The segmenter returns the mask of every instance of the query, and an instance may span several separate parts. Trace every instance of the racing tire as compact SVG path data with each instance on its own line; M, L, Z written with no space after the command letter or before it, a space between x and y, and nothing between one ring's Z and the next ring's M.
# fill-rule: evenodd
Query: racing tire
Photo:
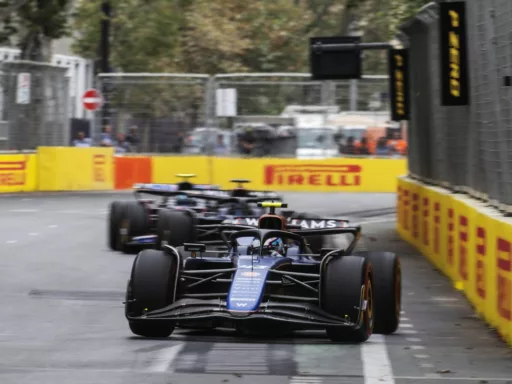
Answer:
M126 314L132 316L141 316L143 313L166 307L174 302L176 290L177 290L178 266L176 255L168 251L162 251L151 249L147 249L140 252L136 257L133 264L127 291L125 309ZM175 330L175 326L174 322L138 321L129 320L129 326L132 332L137 335L147 337L167 337Z
M374 323L373 319L374 307L373 278L372 265L368 259L358 256L343 256L330 259L325 263L321 277L320 296L320 305L323 310L335 316L347 319L358 324L354 327L327 327L326 331L329 338L335 342L353 342L358 343L365 342L373 332Z
M357 251L352 254L364 257L369 260L372 265L374 272L374 294L375 300L374 307L375 317L374 333L379 334L392 334L398 329L400 320L402 287L401 284L401 266L399 257L395 254L390 252Z
M108 224L108 245L111 250L115 251L119 251L119 245L118 241L120 225L122 214L124 208L125 202L115 201L110 204Z
M314 254L319 254L322 248L324 248L325 240L326 242L325 236L318 235L316 236L306 236L305 238L308 243L308 246ZM321 219L321 217L317 215L309 213L303 212L295 212L291 215L291 219L302 220L312 220Z
M165 244L175 247L180 246L188 242L194 242L195 238L195 233L194 229L195 225L195 218L187 212L178 210L161 210L159 213L157 229L157 247L160 248Z
M143 236L149 234L150 230L151 230L149 216L144 206L135 201L133 202L125 202L124 207L120 216L120 220L118 236L118 250L124 253L132 253L137 247L128 245L129 240L136 236Z

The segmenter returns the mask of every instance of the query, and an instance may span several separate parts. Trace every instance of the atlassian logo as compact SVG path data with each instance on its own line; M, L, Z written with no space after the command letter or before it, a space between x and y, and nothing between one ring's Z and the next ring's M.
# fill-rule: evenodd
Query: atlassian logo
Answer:
M348 227L348 222L344 221L336 220L301 220L288 218L287 220L288 224L293 225L300 226L304 229L316 229L339 228ZM228 220L224 221L224 223L253 226L258 226L258 218L234 218L236 219Z

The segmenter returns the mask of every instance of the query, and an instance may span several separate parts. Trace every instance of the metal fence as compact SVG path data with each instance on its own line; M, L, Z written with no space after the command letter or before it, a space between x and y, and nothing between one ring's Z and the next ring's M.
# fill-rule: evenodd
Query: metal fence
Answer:
M68 114L69 86L65 68L29 61L13 61L0 64L1 87L0 98L1 117L0 126L0 149L5 150L31 150L39 146L54 146L69 145L69 119Z
M470 106L441 106L441 88L439 37L439 4L430 3L418 12L415 18L401 27L403 42L409 47L411 91L411 115L409 141L409 168L412 175L422 180L447 187L457 192L466 192L508 212L512 212L512 176L509 163L512 159L512 89L504 83L506 76L511 76L512 62L512 0L466 0L466 16L470 87Z
M338 106L343 111L385 111L389 110L388 95L388 77L384 75L365 76L360 80L329 82L310 81L310 74L300 73L273 73L225 74L213 76L198 74L136 74L111 73L98 75L97 88L102 89L106 103L102 109L96 113L94 121L93 139L97 141L105 124L105 112L114 134L121 132L126 133L132 125L137 127L141 137L140 150L144 152L176 152L177 141L180 132L186 132L198 127L230 127L233 115L252 115L279 116L288 105L327 106ZM234 90L234 93L221 92L226 89Z

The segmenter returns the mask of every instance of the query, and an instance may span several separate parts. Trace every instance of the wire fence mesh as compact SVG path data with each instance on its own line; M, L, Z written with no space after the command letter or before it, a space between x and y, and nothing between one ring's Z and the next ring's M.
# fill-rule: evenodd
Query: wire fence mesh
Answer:
M129 74L101 74L98 79L98 88L102 90L105 103L102 109L96 113L94 128L92 136L93 141L97 143L101 141L101 133L106 129L105 125L109 125L113 135L125 134L131 127L137 127L140 137L139 150L145 152L177 152L178 140L196 127L205 126L211 109L209 104L210 99L209 90L210 77L206 75L180 74ZM108 120L104 119L107 114Z
M0 67L1 85L1 113L0 144L3 150L35 150L37 146L56 146L69 145L70 140L69 135L68 96L69 86L65 68L58 67L47 64L27 61L3 62Z
M263 118L275 119L272 128L285 125L275 121L290 114L289 108L304 107L328 107L330 115L340 112L353 114L352 123L358 113L366 120L364 124L384 126L389 117L388 90L388 75L365 76L362 80L339 82L322 82L310 80L310 73L261 73L225 74L213 76L198 74L162 74L112 73L99 75L97 87L102 90L105 102L102 108L96 112L92 137L94 145L100 145L105 129L109 129L113 138L129 133L132 127L138 128L139 142L137 151L142 152L214 154L218 136L223 135L230 149L230 155L243 154L244 150L239 147L237 125L241 118L250 116L264 124L269 122ZM267 149L258 155L296 154L296 148L292 149L288 143L285 147L274 144L273 148L267 143L261 147ZM332 143L327 140L323 142L327 149L332 149ZM205 139L210 144L206 147L201 144ZM323 112L313 112L314 118ZM279 133L281 144L285 141ZM320 124L316 120L313 125ZM325 121L319 125L330 123Z
M415 18L401 27L402 39L409 49L411 89L411 113L409 141L409 169L412 175L429 182L447 187L457 192L466 192L480 199L487 199L494 205L508 211L512 210L512 179L510 171L512 156L512 120L511 89L509 85L512 55L512 2L508 0L473 0L465 1L470 83L470 103L466 106L441 106L440 39L440 25L439 4L431 3L418 12Z

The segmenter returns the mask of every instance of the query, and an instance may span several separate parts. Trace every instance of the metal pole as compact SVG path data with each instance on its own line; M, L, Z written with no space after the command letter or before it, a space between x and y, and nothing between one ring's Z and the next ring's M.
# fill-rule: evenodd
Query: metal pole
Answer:
M104 17L101 22L101 35L100 39L101 49L100 48L101 56L101 72L106 73L110 72L109 58L110 54L110 26L111 8L109 0L105 0L102 4L102 12ZM102 125L105 125L109 123L109 109L107 97L106 98L107 91L106 87L107 83L105 80L101 82L102 87L101 91L105 100L102 109Z

